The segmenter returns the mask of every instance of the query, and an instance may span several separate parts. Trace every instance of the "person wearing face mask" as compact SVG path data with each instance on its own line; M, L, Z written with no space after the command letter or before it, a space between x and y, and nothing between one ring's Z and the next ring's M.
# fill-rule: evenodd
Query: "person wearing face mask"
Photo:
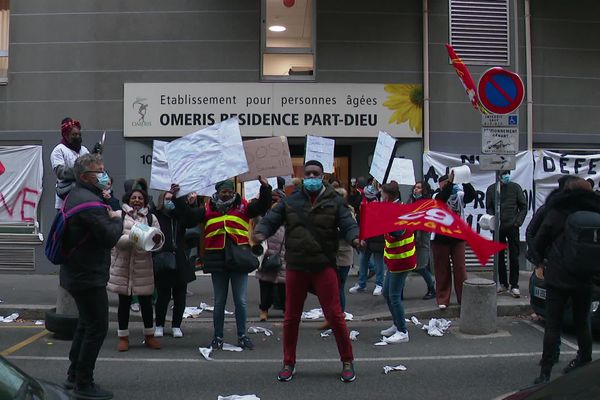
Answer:
M290 381L295 374L296 350L300 320L306 297L309 289L314 290L322 307L325 318L331 325L338 347L342 364L342 371L340 377L343 382L353 382L356 377L353 365L352 347L344 314L341 308L336 263L340 235L355 248L365 246L358 238L358 227L343 199L330 185L323 182L323 166L319 161L310 160L305 163L303 187L275 206L260 222L254 230L254 241L261 242L276 233L281 225L285 225L286 275L286 300L283 333L283 347L284 355L283 366L278 375L278 380L282 382Z
M152 257L150 252L139 248L130 238L130 233L135 224L143 224L154 228L161 229L158 220L151 215L148 209L148 194L141 189L134 189L123 196L122 210L118 212L123 221L123 231L121 237L112 251L111 255L110 278L107 286L108 290L119 295L118 316L118 351L123 352L129 350L129 332L128 328L131 302L134 295L138 297L144 326L143 332L145 346L151 349L160 349L161 345L154 335L155 331L154 324L152 301L152 296L154 289L154 277ZM152 239L158 246L161 241L160 235L156 234Z
M157 293L156 306L156 324L155 337L163 337L166 317L169 303L173 298L172 320L171 325L173 338L179 338L183 337L181 325L186 304L187 284L196 279L194 269L188 260L185 236L186 229L196 226L200 221L196 214L192 214L189 208L196 204L197 194L191 193L185 197L186 201L181 203L179 208L176 207L173 192L177 193L179 189L178 185L173 185L170 191L161 193L158 199L157 209L154 214L158 220L161 230L165 237L165 243L160 251L156 252L153 257L155 282ZM188 218L191 213L192 217Z
M109 277L110 251L120 238L123 228L123 224L119 214L103 206L82 211L68 219L68 228L63 235L63 247L67 249L74 248L67 260L60 267L59 285L72 295L79 313L79 317L69 356L70 364L64 386L68 389L74 388L74 394L82 398L111 399L113 394L95 385L93 376L96 360L108 331L108 301L106 286ZM76 183L64 205L66 211L85 203L102 202L102 193L108 182L102 158L99 154L84 154L73 163L73 173Z
M113 179L109 175L109 184L107 188L102 191L102 196L104 200L105 203L114 211L116 211L121 210L121 206L119 201L114 195L112 187L113 183Z
M430 270L431 266L431 253L430 246L431 232L419 231L414 231L417 256L417 268L413 271L422 276L427 286L427 293L424 295L423 300L427 300L435 298L436 294L433 276ZM424 181L417 181L413 187L408 202L410 204L416 201L426 199L430 199L432 195L432 191L430 185Z
M55 209L60 209L66 196L74 186L76 179L73 171L73 167L76 159L81 156L89 153L89 149L82 145L81 128L80 122L67 117L62 120L61 125L61 141L53 150L50 157L52 169L56 177Z
M500 186L500 220L499 239L503 244L508 242L509 260L509 278L507 279L506 263L505 258L505 250L502 250L499 255L498 276L499 282L498 291L499 293L508 291L510 282L510 289L509 293L516 298L520 297L519 282L519 265L520 239L519 230L526 217L527 211L527 203L522 189L519 184L511 181L510 171L502 171L500 174L501 185ZM486 191L486 212L491 215L495 215L495 198L496 184L491 184Z

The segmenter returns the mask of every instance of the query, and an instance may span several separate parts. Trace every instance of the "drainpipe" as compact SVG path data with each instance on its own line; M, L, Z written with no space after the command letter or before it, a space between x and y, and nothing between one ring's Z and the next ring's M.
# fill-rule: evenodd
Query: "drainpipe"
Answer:
M429 118L430 114L429 81L429 53L428 48L429 44L428 25L428 0L422 0L423 14L423 143L424 153L429 152L430 148L430 131Z
M533 108L532 85L532 72L531 29L530 0L525 0L524 4L525 10L525 36L526 58L526 90L527 112L527 150L532 152L533 146Z

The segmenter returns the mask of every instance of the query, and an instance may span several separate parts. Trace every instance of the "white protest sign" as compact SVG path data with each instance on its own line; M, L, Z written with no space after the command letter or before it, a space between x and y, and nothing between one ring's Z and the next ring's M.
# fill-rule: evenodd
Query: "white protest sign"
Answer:
M334 140L317 136L308 135L306 139L306 148L305 161L314 160L321 162L324 168L324 173L334 173L334 152L335 142Z
M243 142L244 148L249 169L247 173L238 176L238 180L243 182L245 181L256 180L258 176L267 177L287 176L293 174L293 168L287 138L283 136L268 138L251 140Z
M151 171L150 183L149 187L153 189L166 191L170 190L172 181L165 153L165 146L169 143L164 141L154 140L153 143L153 147Z
M415 177L414 168L412 160L408 159L400 158L394 158L388 177L387 182L395 181L399 184L404 185L415 185Z
M600 188L600 154L596 154L580 155L559 153L543 150L539 150L535 152L535 170L534 174L536 194L536 209L543 205L550 192L558 187L558 179L566 175L579 177L587 180L597 192Z
M435 152L430 152L423 154L423 172L424 180L428 182L434 190L438 188L438 180L440 176L448 173L449 169L463 165L468 165L471 171L471 183L476 191L476 199L465 206L465 218L472 228L483 236L491 238L490 231L482 230L478 223L480 218L486 214L486 189L495 182L495 171L482 171L479 166L478 155L465 155ZM520 240L525 241L525 231L533 214L533 157L531 152L521 152L516 155L516 169L511 172L511 180L519 184L523 190L528 206L527 216L520 230Z
M173 181L179 185L181 190L177 196L182 196L194 191L201 195L211 195L214 191L213 185L218 182L248 172L248 167L237 118L231 118L171 142L165 146L167 160Z
M247 181L243 183L244 191L244 199L249 200L259 197L261 183L257 180L252 181ZM277 188L277 178L276 177L272 178L267 179L272 188Z
M380 183L385 183L385 175L394 151L396 140L386 132L380 131L377 141L369 173Z

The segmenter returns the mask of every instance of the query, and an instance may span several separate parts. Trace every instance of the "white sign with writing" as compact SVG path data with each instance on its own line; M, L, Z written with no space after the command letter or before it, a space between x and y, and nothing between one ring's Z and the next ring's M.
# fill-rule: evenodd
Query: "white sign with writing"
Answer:
M519 142L519 127L482 127L482 152L485 154L515 154L518 152Z
M384 130L394 137L417 138L422 137L422 103L415 99L422 98L422 85L410 83L378 84L294 83L238 83L124 83L124 137L178 137L232 117L237 116L245 136L253 137L276 136L288 136L303 137L308 134L331 137L372 137L380 130Z
M251 181L246 181L243 183L244 193L244 199L249 200L259 197L261 183L257 180L253 180ZM277 188L277 177L267 179L272 188Z
M413 161L409 159L399 158L394 158L392 163L388 177L387 182L395 181L399 184L404 185L415 185L415 177Z
M181 190L177 196L182 196L192 192L196 192L201 195L210 195L215 192L213 185L218 182L248 172L248 165L242 141L238 122L236 118L232 118L171 142L165 146L167 160L173 181L179 185Z
M334 156L335 140L316 136L308 135L306 139L306 148L305 161L314 160L321 162L324 168L324 173L334 173Z
M396 140L386 132L380 131L378 137L369 173L380 183L384 183L385 175L394 151Z
M481 114L481 125L487 127L515 126L518 126L518 115L514 114L507 114L503 115L497 114Z
M163 141L153 140L153 147L150 183L149 188L165 191L171 190L170 189L172 181L165 153L165 146L169 143Z

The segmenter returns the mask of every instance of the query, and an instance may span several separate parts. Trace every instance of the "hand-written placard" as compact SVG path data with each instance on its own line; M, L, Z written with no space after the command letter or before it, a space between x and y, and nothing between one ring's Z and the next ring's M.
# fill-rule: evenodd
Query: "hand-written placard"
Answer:
M415 177L414 170L413 161L409 159L399 158L394 158L387 180L387 182L395 181L399 184L404 185L415 185Z
M283 136L245 141L243 141L244 149L248 163L249 171L239 176L238 179L243 182L247 181L256 180L258 176L267 177L287 176L293 173L292 163L287 138Z
M250 200L259 197L261 183L257 180L252 181L247 181L243 183L244 191L244 198L249 201ZM277 188L277 177L269 178L268 177L268 181L272 188Z
M386 132L380 131L377 141L369 173L380 183L384 183L385 175L394 151L396 140Z
M334 156L335 140L316 136L308 135L306 141L306 148L305 161L314 160L321 162L324 168L324 173L334 173Z
M154 140L153 143L153 147L151 171L150 183L149 187L153 189L166 191L170 190L172 181L165 153L165 146L169 143L164 141Z

